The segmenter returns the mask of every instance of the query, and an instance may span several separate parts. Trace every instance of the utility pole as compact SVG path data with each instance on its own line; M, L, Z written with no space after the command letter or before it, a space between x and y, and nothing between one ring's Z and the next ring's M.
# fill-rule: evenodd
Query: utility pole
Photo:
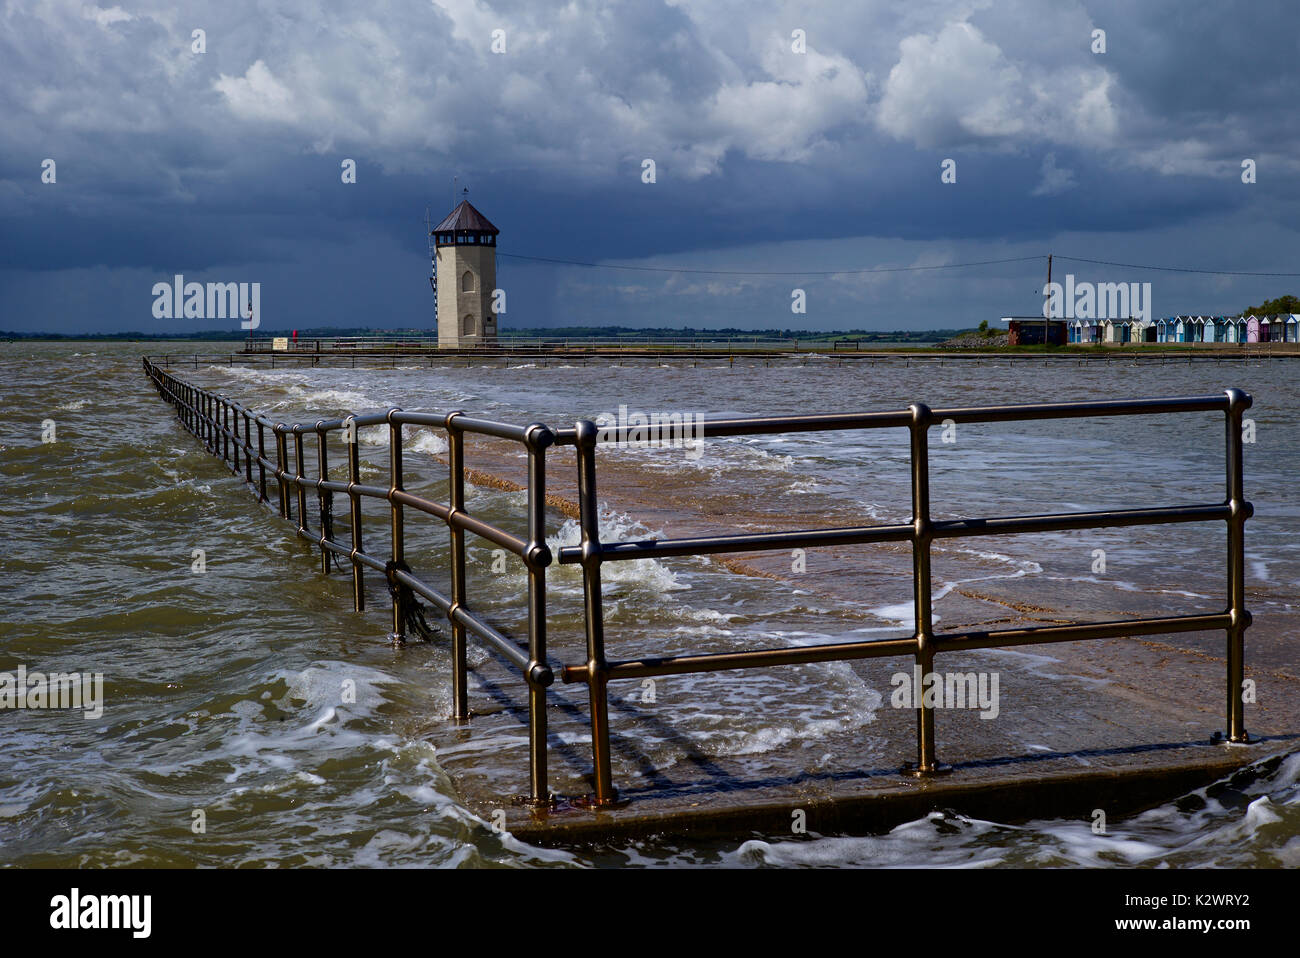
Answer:
M1050 298L1045 299L1043 314L1044 314L1044 346L1048 343L1050 319L1048 305ZM1047 284L1044 291L1046 297L1050 297L1050 292L1052 269L1052 254L1049 254L1047 260Z

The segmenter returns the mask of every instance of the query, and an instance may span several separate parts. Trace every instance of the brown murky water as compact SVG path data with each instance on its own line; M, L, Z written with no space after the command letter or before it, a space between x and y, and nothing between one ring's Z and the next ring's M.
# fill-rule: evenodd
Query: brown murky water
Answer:
M1269 768L1252 786L1155 809L1108 836L1093 836L1085 823L1044 821L1016 827L952 817L920 820L882 837L657 844L559 852L534 849L494 832L460 803L439 761L492 763L493 749L520 749L522 733L474 741L471 756L437 754L423 733L448 710L445 652L437 646L386 647L384 613L352 614L346 580L320 576L317 558L178 426L140 372L141 345L6 344L0 360L7 414L0 428L4 528L0 668L104 674L103 716L71 710L0 710L0 741L9 760L0 776L0 842L6 864L424 864L516 866L606 864L1300 864L1297 759ZM1247 448L1247 491L1258 512L1248 526L1249 604L1257 618L1248 638L1248 662L1272 674L1279 694L1295 695L1300 510L1290 488L1300 463L1297 389L1289 363L1009 368L1002 364L824 369L813 364L752 369L519 368L282 370L206 367L179 372L289 420L388 406L437 411L460 408L504 421L562 424L619 410L746 415L1038 400L1212 393L1234 384L1255 394L1256 442ZM896 521L908 514L907 443L902 431L710 441L697 458L673 449L602 451L603 534L610 537ZM800 572L787 552L744 557L740 566L707 560L637 561L608 568L608 623L623 652L705 650L907 633L910 623L910 563L905 549L810 550ZM996 515L1221 499L1222 423L1209 415L1143 423L1117 420L968 427L932 447L933 499L938 515ZM935 558L938 627L1220 607L1222 601L1223 529L1184 527L945 542ZM720 676L679 677L677 707L628 729L652 761L671 763L682 740L727 755L753 754L849 729L867 738L887 687L841 665L775 671L742 687ZM492 548L471 543L472 580L485 608L507 625L521 622L518 572L495 573ZM567 566L552 572L555 649L577 645L580 580ZM409 437L411 482L439 492L441 439L425 430ZM470 508L503 526L519 521L521 493L477 486ZM488 444L472 450L469 464L508 479L521 473L513 452ZM435 580L440 530L414 530L410 551ZM367 475L386 470L381 436L361 437ZM570 458L555 456L553 490L563 498L572 482ZM557 502L552 542L573 541L577 533ZM1178 646L1219 652L1215 639L1189 636ZM357 688L356 702L338 701L344 681ZM382 588L372 580L371 608L382 609ZM56 442L41 442L45 421L54 421Z

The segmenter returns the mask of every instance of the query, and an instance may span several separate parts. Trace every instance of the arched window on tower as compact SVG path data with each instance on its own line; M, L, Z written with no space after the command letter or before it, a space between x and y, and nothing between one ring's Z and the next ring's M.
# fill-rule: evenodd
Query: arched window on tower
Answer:
M473 291L474 287L473 272L466 270L462 277L462 291L467 292Z
M463 324L462 335L467 336L471 336L475 334L474 323L474 318L472 314L467 314L463 319Z

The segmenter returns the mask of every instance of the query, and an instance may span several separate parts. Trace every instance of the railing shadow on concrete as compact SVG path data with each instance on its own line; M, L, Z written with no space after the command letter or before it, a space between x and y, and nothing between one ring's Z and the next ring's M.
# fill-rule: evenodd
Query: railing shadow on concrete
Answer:
M389 410L292 425L273 421L230 399L186 382L145 358L144 370L184 425L268 503L268 478L276 484L280 516L297 522L297 536L321 548L322 572L329 574L332 555L351 563L354 609L364 610L363 570L368 567L386 577L393 605L393 642L403 642L412 617L412 596L422 596L444 614L451 630L453 720L469 720L466 651L470 635L519 668L528 696L530 776L528 802L541 807L552 803L547 770L547 690L557 678L589 687L594 792L579 803L608 806L618 800L611 769L607 683L620 679L910 655L923 675L931 674L936 654L974 649L1219 630L1226 634L1225 737L1228 742L1247 742L1243 706L1244 634L1252 620L1244 596L1244 526L1254 509L1244 497L1242 419L1252 397L1236 387L1212 396L932 409L919 402L899 411L710 420L666 424L657 439L668 445L714 437L901 428L909 431L912 520L908 523L681 538L607 542L599 537L597 446L645 438L642 426L601 426L586 420L558 430L539 422L521 426L475 418L458 411L440 415ZM601 575L604 562L887 542L910 542L913 562L913 635L903 638L619 660L607 657ZM1150 416L1202 412L1222 413L1225 425L1225 496L1222 502L1111 511L935 520L931 517L928 434L934 424L1014 422L1094 417ZM1226 526L1226 608L1217 612L981 631L934 632L932 610L931 545L935 540L1221 520ZM517 442L527 454L527 535L523 539L466 511L464 445L466 433ZM527 570L527 638L520 642L476 612L467 593L465 535L468 531L521 558ZM546 570L555 561L582 567L586 661L560 665L548 658ZM546 543L546 456L552 447L574 447L578 478L580 543L551 552ZM448 445L448 501L440 504L403 488L402 426L417 425L444 430ZM448 528L449 595L426 584L405 563L406 510L440 519ZM356 429L388 426L390 473L388 486L362 484ZM390 558L364 550L361 507L363 497L389 503ZM936 759L934 708L918 702L916 775L929 776L946 770ZM340 433L348 451L348 481L329 479L329 435ZM333 495L349 497L349 541L334 538ZM308 524L307 490L317 490L319 525L314 531ZM304 445L315 434L317 476L306 473Z

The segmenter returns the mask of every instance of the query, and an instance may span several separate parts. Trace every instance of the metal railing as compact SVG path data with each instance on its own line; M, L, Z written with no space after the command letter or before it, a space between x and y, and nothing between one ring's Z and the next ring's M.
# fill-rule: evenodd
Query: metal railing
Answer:
M546 692L557 674L567 683L586 683L590 707L595 805L609 805L618 799L611 769L607 683L618 680L822 662L910 656L927 676L938 653L1048 643L1220 630L1226 634L1226 739L1244 742L1244 634L1251 621L1244 595L1244 525L1254 508L1244 499L1242 417L1252 398L1235 387L1218 396L934 409L918 402L901 411L695 421L664 426L658 437L667 444L717 437L902 428L910 433L911 519L909 523L609 542L600 538L596 449L602 443L629 442L638 426L601 426L585 419L565 430L534 423L522 427L468 417L460 411L441 415L388 411L295 425L274 422L214 393L188 384L145 359L145 370L186 426L239 475L242 449L243 476L267 502L267 471L279 485L279 512L285 519L294 516L288 490L296 491L298 535L322 549L322 571L329 573L331 553L351 561L355 609L363 610L362 567L384 573L393 599L394 640L401 641L408 616L403 588L427 599L444 613L452 629L453 719L467 720L466 637L473 634L520 669L529 693L530 803L548 802ZM889 542L912 544L914 633L906 638L620 660L607 656L601 574L604 562ZM1176 414L1217 411L1225 416L1225 499L1215 503L1079 513L938 519L931 517L928 434L935 425ZM933 631L931 547L936 540L1208 521L1227 524L1226 605L1225 611L995 630ZM527 539L520 538L468 514L464 502L464 437L467 432L512 441L526 448L528 461ZM522 558L528 573L528 634L525 646L474 612L465 592L465 532L482 537ZM546 655L546 569L553 560L582 567L586 661L555 666ZM573 446L577 465L580 543L551 553L545 537L546 453L550 447ZM448 504L432 502L402 488L402 425L442 428L448 440ZM404 510L409 508L443 521L449 530L450 596L431 588L405 565ZM357 443L349 442L349 481L328 479L328 434L384 424L389 426L390 486L361 484ZM363 550L360 503L362 497L386 500L391 508L391 560L385 561ZM917 775L942 771L936 756L934 708L923 699L917 705ZM330 498L335 492L350 497L350 543L333 539ZM304 472L303 436L317 435L318 478ZM307 526L307 489L317 489L321 524L315 535ZM265 453L266 429L276 439L275 459Z
M411 619L412 601L406 590L427 600L445 615L451 629L453 719L469 720L467 685L467 635L473 635L519 668L529 690L530 801L548 801L545 689L553 683L555 671L546 654L546 569L553 560L544 535L545 454L554 434L539 422L523 427L469 417L459 411L441 415L407 412L395 407L382 412L291 425L269 419L234 401L181 380L146 359L143 366L163 398L174 406L179 420L238 475L242 475L266 503L268 474L278 484L278 511L284 519L297 519L297 536L321 548L321 572L330 573L332 556L344 556L352 565L354 610L364 611L364 567L384 574L393 604L393 642L403 643ZM521 443L528 456L528 536L526 540L471 515L465 508L464 436L468 432ZM528 578L528 636L522 644L470 607L466 587L465 532L480 536L524 560ZM441 428L447 435L449 464L448 502L440 503L409 493L403 486L403 425ZM450 595L438 591L416 576L405 562L405 521L407 508L442 521L449 530ZM387 487L361 483L358 429L384 425L389 431L390 482ZM361 498L384 500L390 505L390 557L386 560L364 549ZM348 451L348 481L329 479L329 434L340 432ZM334 537L333 494L348 496L350 540L342 543ZM307 435L316 435L318 475L313 479L306 473L304 448ZM309 528L307 490L317 490L318 528ZM267 455L268 431L275 444L274 459Z
M166 369L208 366L268 366L272 368L382 368L451 366L509 368L513 365L638 367L719 363L734 366L822 365L826 368L883 364L925 367L975 362L988 366L1008 367L1082 365L1102 362L1129 365L1233 364L1270 359L1300 360L1300 349L1265 352L1238 349L1232 352L1195 348L1195 344L1182 344L1172 349L1145 349L1128 344L1099 347L1086 346L1045 353L983 352L957 348L905 348L894 351L839 351L804 348L800 350L735 350L725 353L686 350L633 349L602 352L452 350L401 351L397 350L324 350L162 353L151 357L154 364Z
M438 336L420 332L370 336L313 336L287 340L283 350L276 350L273 336L248 336L241 345L242 354L290 356L338 354L347 355L403 355L435 353L512 357L607 355L652 353L658 355L738 355L787 353L806 354L869 353L874 350L927 349L938 347L943 340L921 337L892 339L857 336L814 338L708 335L674 337L552 337L503 334L491 342L440 350ZM1211 350L1230 355L1246 352L1289 353L1300 351L1300 344L1293 342L1188 342L1180 343L1131 341L1125 342L1065 343L1071 347L1105 347L1116 350L1148 353ZM955 348L978 349L978 345Z
M646 336L602 337L529 336L505 334L488 343L458 347L465 352L493 354L584 353L655 350L717 352L766 352L835 351L850 343L857 349L875 344L890 346L905 345L925 346L934 344L937 340L920 338L895 340L860 337L847 339L746 336L707 336L655 337ZM274 337L250 336L244 340L243 351L247 353L294 352L438 351L439 337L424 332L374 336L313 336L287 340L284 350L275 350Z

